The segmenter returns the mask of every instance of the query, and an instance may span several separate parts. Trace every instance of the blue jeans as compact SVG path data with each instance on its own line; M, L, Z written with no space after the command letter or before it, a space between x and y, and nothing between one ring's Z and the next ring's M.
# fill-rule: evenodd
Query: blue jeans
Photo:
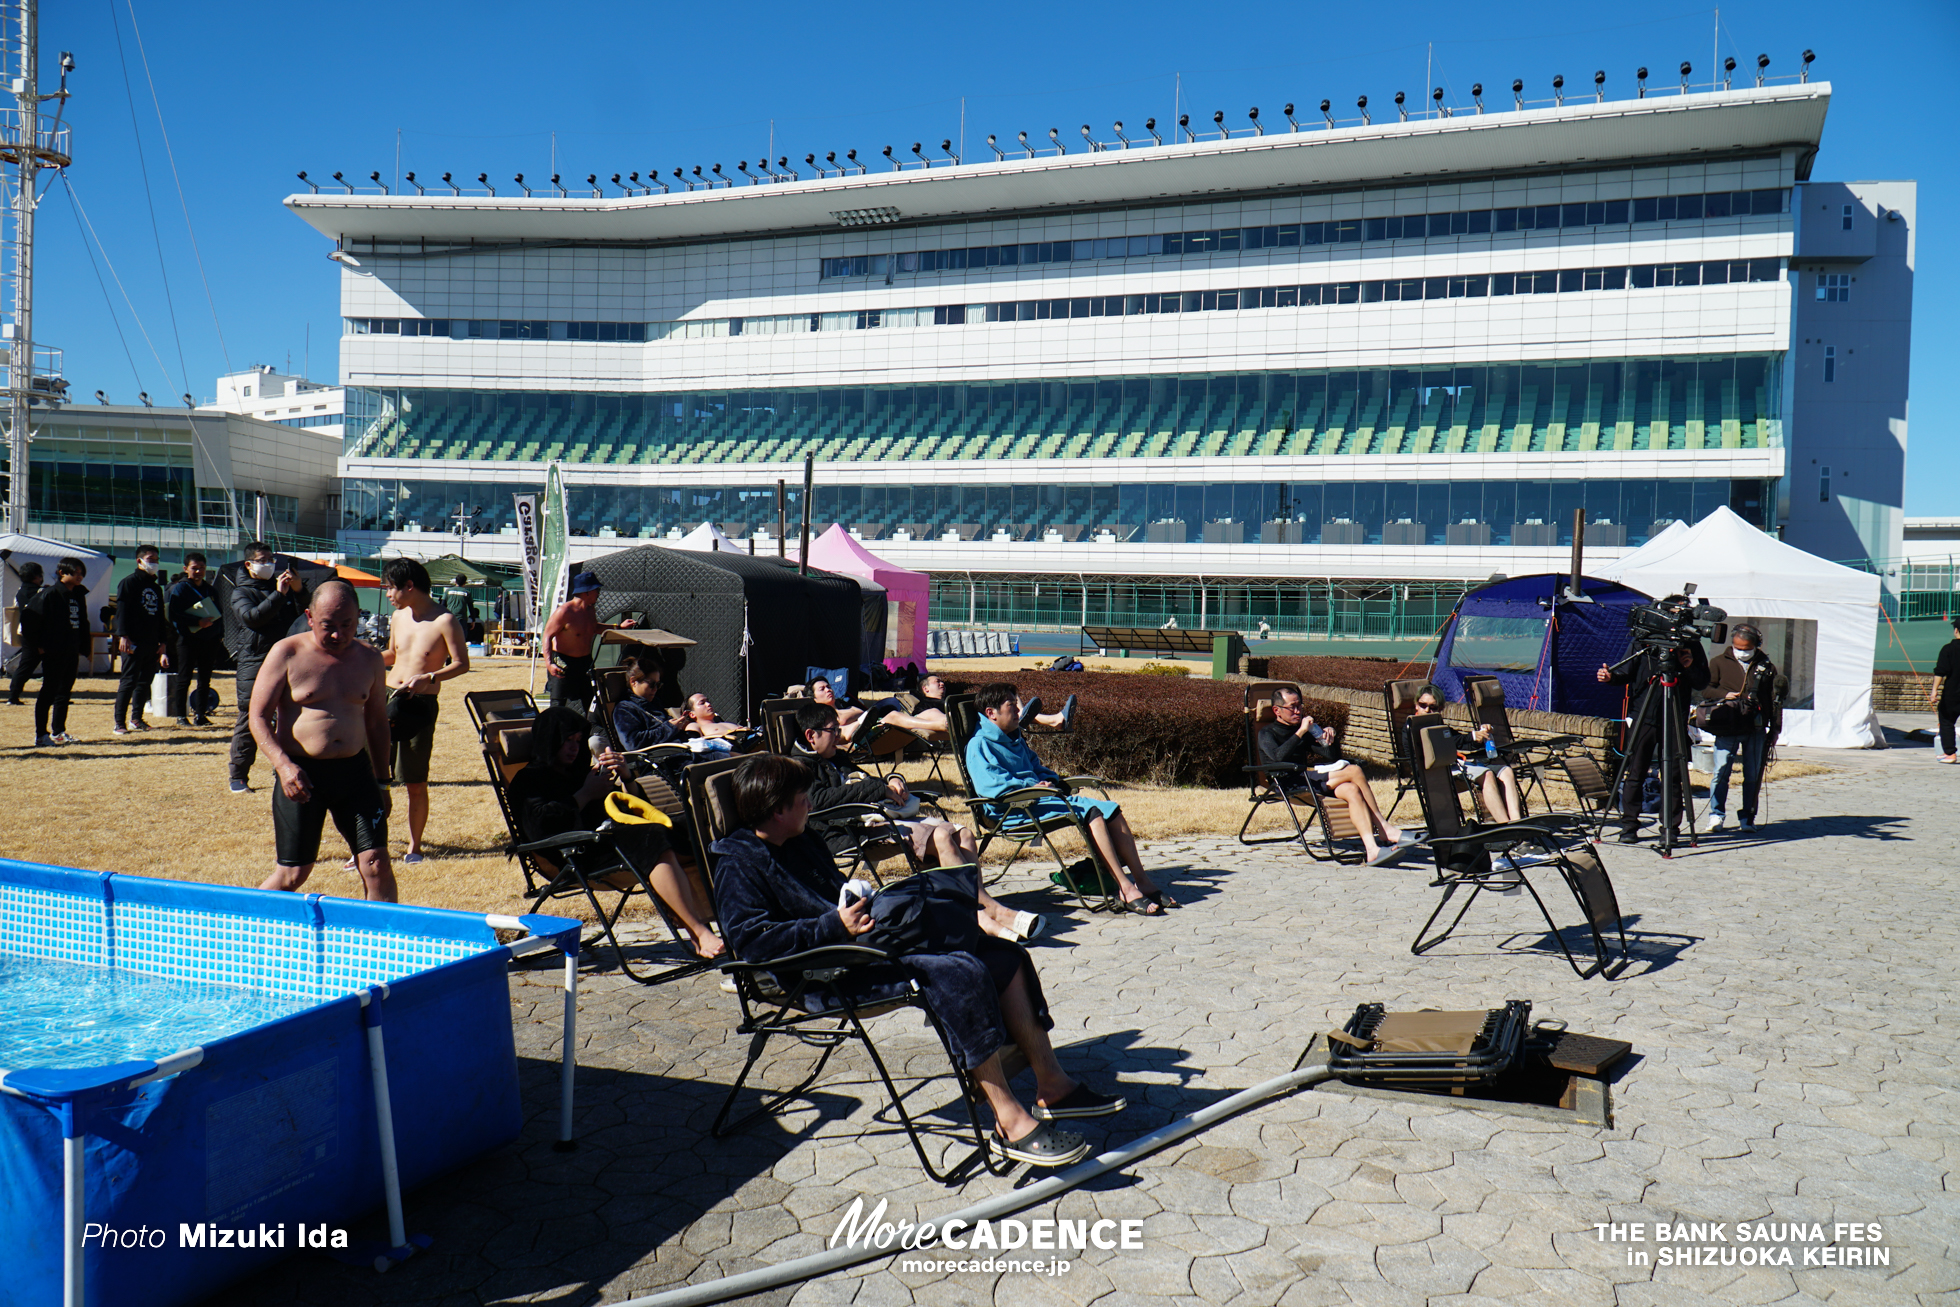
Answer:
M1740 756L1743 775L1741 804L1737 814L1742 821L1753 821L1757 810L1758 793L1762 777L1766 747L1766 735L1757 729L1741 736L1715 736L1713 747L1713 774L1711 790L1711 815L1726 814L1731 767Z

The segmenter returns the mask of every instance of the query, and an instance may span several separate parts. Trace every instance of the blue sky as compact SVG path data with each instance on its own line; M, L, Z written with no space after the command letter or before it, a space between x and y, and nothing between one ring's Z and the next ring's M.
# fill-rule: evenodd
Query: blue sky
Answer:
M337 281L326 241L281 207L302 168L315 178L489 173L579 177L757 159L772 140L776 156L897 147L964 134L968 158L983 154L985 135L1078 138L1080 124L1171 122L1178 104L1202 122L1217 108L1241 124L1248 105L1276 123L1283 103L1352 105L1358 93L1386 111L1397 89L1417 101L1438 84L1464 103L1474 82L1547 96L1554 73L1581 91L1603 67L1610 96L1630 94L1637 65L1664 81L1683 58L1704 78L1715 54L1792 73L1807 46L1834 92L1817 179L1915 178L1920 184L1907 514L1960 516L1960 389L1946 383L1960 339L1954 216L1960 205L1960 147L1947 75L1960 55L1960 3L1777 1L1711 7L1439 4L1260 6L1165 4L964 7L794 4L394 3L348 0L329 6L81 0L42 8L44 77L61 49L75 52L72 186L114 269L90 261L66 188L54 181L38 221L37 340L63 347L74 395L209 397L219 372L262 362L335 379L338 335Z

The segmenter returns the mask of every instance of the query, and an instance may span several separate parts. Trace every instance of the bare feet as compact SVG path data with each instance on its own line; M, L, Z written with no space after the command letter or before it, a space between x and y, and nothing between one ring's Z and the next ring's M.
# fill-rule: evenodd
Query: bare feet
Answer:
M726 954L727 946L720 936L710 931L694 933L693 948L698 958L705 961L718 960Z

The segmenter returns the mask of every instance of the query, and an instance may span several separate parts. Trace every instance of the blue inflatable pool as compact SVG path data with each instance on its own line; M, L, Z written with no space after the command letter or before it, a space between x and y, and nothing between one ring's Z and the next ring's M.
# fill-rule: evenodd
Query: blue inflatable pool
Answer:
M521 1121L507 979L511 957L551 947L566 954L566 1050L571 1049L579 924L545 916L505 917L86 872L0 859L0 1064L0 1246L8 1251L0 1305L184 1304L299 1248L346 1248L345 1228L372 1210L389 1209L388 1259L409 1254L398 1194L518 1135ZM570 1053L564 1066L561 1141L570 1139Z

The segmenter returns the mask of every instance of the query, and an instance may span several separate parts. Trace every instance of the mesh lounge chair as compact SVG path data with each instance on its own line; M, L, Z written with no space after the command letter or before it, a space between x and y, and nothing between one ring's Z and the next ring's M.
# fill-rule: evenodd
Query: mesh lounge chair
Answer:
M881 885L885 880L881 867L895 857L904 861L908 873L922 869L908 836L896 827L879 804L849 803L813 811L810 817L836 823L848 829L853 841L852 857L844 870L847 876L861 866ZM785 756L807 756L799 752L795 710L808 700L788 698L763 702L761 711L770 752ZM912 792L921 799L921 806L943 816L936 801L941 795L929 788L912 787ZM840 754L839 760L877 774L854 755Z
M471 691L464 694L464 701L474 727L481 736L487 723L494 721L529 720L536 717L538 709L535 700L527 690L507 690Z
M1520 783L1520 800L1525 799L1531 787L1536 786L1541 806L1549 811L1541 770L1566 749L1583 742L1583 737L1575 735L1558 735L1535 741L1521 741L1515 735L1508 720L1503 689L1497 677L1477 676L1464 678L1465 697L1474 723L1491 727L1491 739L1513 767Z
M1397 770L1397 787L1395 797L1385 815L1391 819L1402 798L1417 788L1417 765L1411 756L1406 726L1409 718L1417 714L1417 703L1422 687L1428 682L1421 680L1404 679L1385 682L1383 689L1384 703L1393 759Z
M834 945L774 959L738 959L719 964L733 982L741 1018L735 1031L750 1038L747 1057L710 1129L715 1138L727 1137L800 1097L819 1079L836 1049L852 1041L860 1042L870 1057L889 1102L926 1173L941 1183L959 1184L977 1165L998 1176L1012 1173L1014 1163L993 1157L983 1126L978 1085L959 1064L936 1017L926 1005L919 985L894 967L889 953L859 945ZM970 1135L972 1147L943 1170L927 1153L924 1128L909 1112L885 1062L865 1026L867 1019L905 1009L918 1009L941 1044L967 1110L969 1128L956 1132L962 1142ZM685 774L698 844L705 852L721 837L737 828L732 775L741 759L724 757L691 765ZM788 1089L764 1095L761 1104L732 1122L728 1119L750 1076L772 1039L788 1040L819 1051L805 1077ZM1019 1051L1009 1047L1002 1058Z
M998 876L1003 874L1029 845L1039 842L1054 858L1059 869L1055 881L1075 896L1086 911L1123 911L1115 877L1104 863L1084 819L1072 814L1037 817L1033 810L1041 800L1066 796L1085 786L1107 800L1106 781L1092 776L1064 777L1051 788L1025 787L985 798L979 795L967 764L967 747L980 721L975 694L949 695L946 701L951 746L968 798L968 808L980 836L979 855L998 837L1015 846ZM1082 840L1095 873L1094 889L1083 884L1088 878L1071 874L1071 867L1052 839L1053 832L1073 828Z
M1304 851L1317 860L1351 864L1363 862L1366 855L1345 803L1312 787L1305 778L1309 765L1297 762L1267 762L1261 756L1258 736L1261 729L1272 720L1271 707L1279 689L1299 690L1293 682L1268 682L1248 684L1244 696L1244 718L1247 760L1244 769L1248 779L1250 808L1239 832L1240 843L1258 845L1298 840ZM1291 821L1293 831L1251 837L1247 834L1263 807L1282 805ZM1317 825L1320 835L1316 840L1311 833Z
M1430 887L1444 890L1440 900L1412 943L1410 952L1421 955L1450 937L1481 893L1522 891L1530 895L1567 962L1579 977L1616 976L1629 961L1622 919L1614 888L1596 849L1583 836L1572 833L1570 818L1545 817L1502 826L1483 826L1464 820L1456 795L1454 742L1448 728L1439 724L1422 728L1416 735L1420 764L1418 792L1430 834L1421 846L1433 851L1438 874ZM1582 967L1530 877L1531 871L1554 870L1574 897L1591 939L1594 961ZM1446 928L1430 933L1460 889L1468 893ZM1619 960L1612 961L1606 933L1617 935Z
M678 922L643 872L624 861L613 841L610 821L593 831L571 831L536 841L526 840L508 795L510 780L529 762L532 725L527 721L488 722L483 734L483 750L490 781L507 829L506 856L517 859L525 879L525 894L534 910L550 899L582 896L590 904L605 943L611 947L621 972L640 984L656 984L697 974L717 964L694 957ZM614 930L630 899L642 893L653 904L674 942L686 948L688 959L652 972L635 972ZM601 900L613 895L610 912Z

